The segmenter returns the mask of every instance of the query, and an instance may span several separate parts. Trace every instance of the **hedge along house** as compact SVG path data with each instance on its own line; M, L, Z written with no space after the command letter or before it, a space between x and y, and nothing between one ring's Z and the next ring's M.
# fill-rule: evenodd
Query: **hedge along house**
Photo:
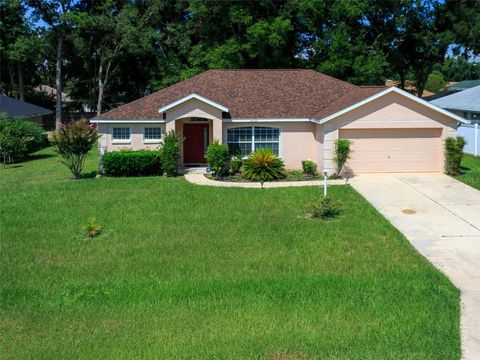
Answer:
M180 161L185 166L206 164L205 154L207 146L215 139L228 144L233 152L247 155L257 148L270 148L284 160L287 168L296 169L301 167L301 160L313 160L321 168L334 172L335 141L340 137L352 140L352 154L348 164L353 172L386 172L443 171L444 164L443 139L456 135L456 129L462 118L394 87L359 87L312 70L210 70L157 92L107 112L91 120L98 125L100 136L99 146L101 151L115 151L123 148L144 149L158 148L162 135L172 129L185 138Z

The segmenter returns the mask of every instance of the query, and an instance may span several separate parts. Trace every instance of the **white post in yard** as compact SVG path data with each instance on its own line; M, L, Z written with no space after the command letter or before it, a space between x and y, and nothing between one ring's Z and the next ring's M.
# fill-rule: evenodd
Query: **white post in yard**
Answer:
M323 172L324 178L324 197L328 196L327 195L327 182L328 172L325 168Z
M474 125L474 147L474 155L477 156L478 156L478 150L479 146L478 139L478 134L479 130L478 126L478 122L477 121Z

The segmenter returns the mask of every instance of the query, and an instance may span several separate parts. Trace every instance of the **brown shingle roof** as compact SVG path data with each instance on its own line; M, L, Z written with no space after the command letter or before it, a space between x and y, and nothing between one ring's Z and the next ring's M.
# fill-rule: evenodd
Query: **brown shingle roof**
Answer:
M163 119L162 115L158 111L161 107L194 93L227 107L231 118L322 118L364 99L384 89L383 87L359 87L312 70L210 70L147 96L109 111L101 115L95 119Z

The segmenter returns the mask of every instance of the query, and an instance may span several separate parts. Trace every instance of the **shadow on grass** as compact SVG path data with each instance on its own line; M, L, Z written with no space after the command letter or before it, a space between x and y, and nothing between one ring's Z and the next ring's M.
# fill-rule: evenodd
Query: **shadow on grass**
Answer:
M81 179L95 179L98 173L97 171L90 171L92 172L85 173L81 175Z
M21 162L24 163L32 161L38 160L55 157L57 155L51 154L31 154L33 155L29 155L26 159Z

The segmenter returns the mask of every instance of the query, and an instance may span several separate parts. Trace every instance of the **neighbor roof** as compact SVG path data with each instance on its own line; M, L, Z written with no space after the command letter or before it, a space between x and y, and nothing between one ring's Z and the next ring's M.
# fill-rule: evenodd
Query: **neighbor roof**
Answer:
M480 79L476 80L465 80L449 86L449 90L455 91L459 91L469 89L473 87L480 86Z
M32 116L43 115L52 113L52 111L42 107L19 100L4 95L0 95L0 113L6 113L8 117L28 117Z
M144 120L163 119L163 115L158 111L172 103L194 94L207 99L228 109L228 116L237 119L256 119L283 118L287 119L302 118L323 118L385 89L384 87L360 87L312 70L298 69L300 70L210 70L147 96L102 114L94 119L115 120Z
M432 100L431 103L438 106L442 108L448 109L470 111L480 111L480 85L460 92L457 92L443 97L438 99Z

